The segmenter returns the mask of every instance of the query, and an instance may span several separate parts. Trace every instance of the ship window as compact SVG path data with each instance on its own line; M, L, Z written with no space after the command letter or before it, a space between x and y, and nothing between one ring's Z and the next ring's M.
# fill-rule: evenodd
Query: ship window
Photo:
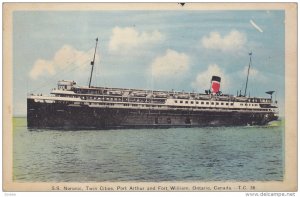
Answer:
M228 103L225 104L228 106Z
M214 102L211 102L212 105L214 105Z
M177 100L175 100L175 103L177 103Z
M180 101L180 103L183 103L183 101Z
M206 102L207 106L209 103L210 102Z
M192 102L191 100L191 104L194 104L193 100Z
M224 103L221 103L221 105L224 105Z
M197 102L196 100L196 104L199 104L198 100Z
M171 124L171 118L167 118L167 123L170 124Z
M233 103L229 104L232 106L233 106Z
M201 104L204 104L204 102L201 102Z
M186 104L188 104L188 101L185 101Z
M248 104L245 104L246 107Z
M216 101L216 105L219 105L218 101L217 103Z
M191 124L191 122L190 118L186 118L185 123L186 124Z
M243 106L242 102L241 104L240 102L240 106Z

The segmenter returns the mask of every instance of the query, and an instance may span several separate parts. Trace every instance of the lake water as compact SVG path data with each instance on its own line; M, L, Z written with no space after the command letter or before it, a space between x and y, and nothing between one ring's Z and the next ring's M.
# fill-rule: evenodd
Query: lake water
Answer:
M26 118L14 118L13 145L13 177L16 182L68 182L137 181L141 182L174 181L256 181L283 180L284 164L284 131L282 126L228 127L185 128L171 129L85 130L70 131L48 130L28 130L26 124Z

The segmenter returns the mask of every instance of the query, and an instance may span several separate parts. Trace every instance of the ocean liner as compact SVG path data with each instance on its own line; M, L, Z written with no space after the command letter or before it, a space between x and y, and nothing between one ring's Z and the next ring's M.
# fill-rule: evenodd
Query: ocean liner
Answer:
M224 94L220 91L221 83L221 78L218 76L212 76L210 89L204 91L204 93L136 89L122 88L96 87L91 85L97 47L98 39L96 39L96 45L93 60L91 63L91 70L88 86L78 86L75 81L64 80L58 81L57 88L52 89L51 95L39 95L30 94L27 99L27 124L29 128L58 128L67 129L72 128L79 129L83 128L98 129L139 128L159 128L182 127L221 126L256 125L264 125L274 120L278 120L278 108L276 98L274 102L272 98L273 91L266 92L271 98L251 97L246 95L252 53L249 53L250 59L245 90L243 95L240 90L236 96Z

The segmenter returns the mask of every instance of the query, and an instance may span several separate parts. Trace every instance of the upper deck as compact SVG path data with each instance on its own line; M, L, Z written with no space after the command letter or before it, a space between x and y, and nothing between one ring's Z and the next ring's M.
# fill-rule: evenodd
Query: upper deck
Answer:
M165 101L169 99L200 100L225 101L235 102L256 103L272 104L272 99L270 98L253 97L235 96L227 94L216 94L210 93L202 94L204 93L186 92L182 92L171 90L172 91L150 90L138 89L120 88L98 87L80 87L75 85L77 84L73 81L59 81L57 89L53 89L51 93L57 96L76 95L84 99L92 97L115 98L119 100L118 98L129 98L133 101L161 101Z
M274 102L269 98L245 97L220 94L204 94L192 92L164 91L158 91L138 89L118 88L96 87L78 87L75 82L71 81L58 82L58 88L53 89L51 93L53 96L31 95L28 99L34 99L35 102L65 104L69 106L84 106L100 108L115 108L138 109L161 110L171 110L214 111L223 112L233 111L257 113L278 113L277 102Z

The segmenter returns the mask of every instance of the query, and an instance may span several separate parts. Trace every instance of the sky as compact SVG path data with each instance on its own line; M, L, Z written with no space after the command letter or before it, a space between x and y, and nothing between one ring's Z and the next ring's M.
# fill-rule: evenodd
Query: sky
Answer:
M97 36L99 40L98 44L92 86L151 89L160 90L172 90L204 93L210 86L211 75L217 75L221 77L221 92L235 95L240 90L244 92L249 62L249 53L252 52L252 60L247 91L247 95L261 97L270 97L264 93L271 90L276 90L276 97L280 105L280 111L284 111L284 106L285 34L284 11L279 10L219 11L206 11L200 10L182 11L167 11L144 10L140 11L14 11L13 16L13 82L14 116L21 116L26 115L26 99L28 94L49 94L52 88L56 88L58 80L75 80L79 86L87 86L91 68L90 64L92 60Z

